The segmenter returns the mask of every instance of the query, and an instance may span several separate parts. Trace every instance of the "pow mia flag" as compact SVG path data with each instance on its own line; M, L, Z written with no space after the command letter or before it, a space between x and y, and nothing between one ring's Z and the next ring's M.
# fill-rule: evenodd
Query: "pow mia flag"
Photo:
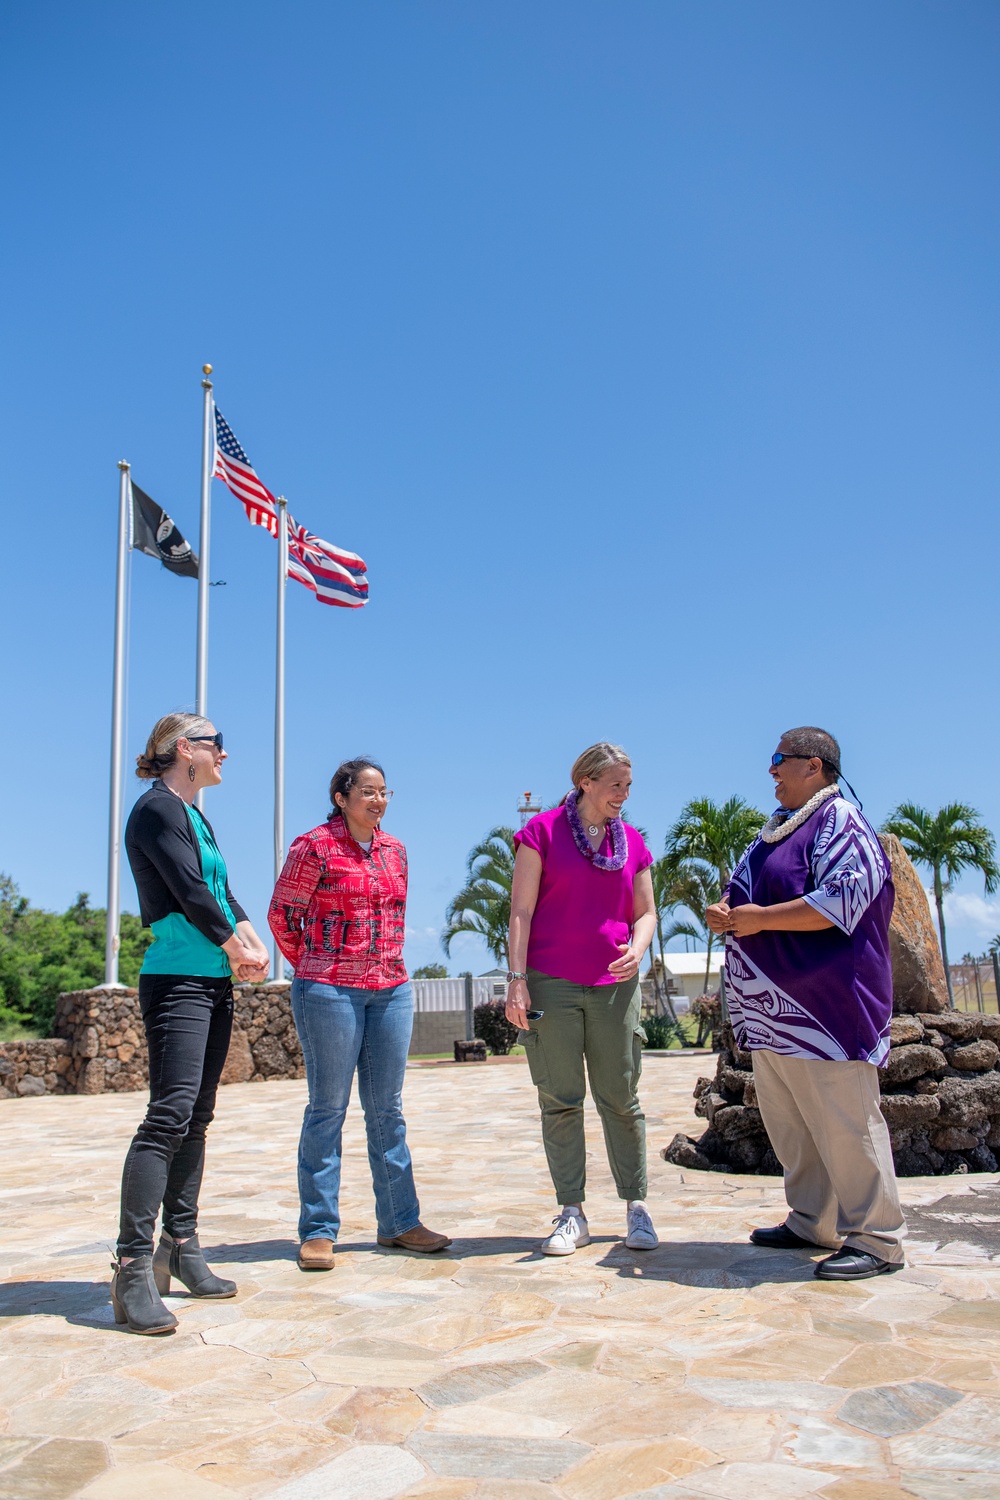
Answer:
M131 483L131 546L161 561L166 568L178 575L197 578L199 571L198 558L169 515L136 485Z

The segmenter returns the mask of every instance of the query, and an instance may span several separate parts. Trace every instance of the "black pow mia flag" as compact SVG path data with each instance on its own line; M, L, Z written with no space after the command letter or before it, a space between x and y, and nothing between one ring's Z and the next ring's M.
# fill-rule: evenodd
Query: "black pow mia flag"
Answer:
M198 558L169 515L136 485L132 482L132 546L157 559L170 571L181 576L197 578L199 571Z

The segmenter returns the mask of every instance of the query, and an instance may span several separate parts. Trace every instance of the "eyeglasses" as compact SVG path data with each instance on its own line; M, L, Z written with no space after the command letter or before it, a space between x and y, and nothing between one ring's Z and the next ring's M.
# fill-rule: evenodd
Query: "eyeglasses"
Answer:
M214 736L187 736L189 742L205 742L214 744L221 752L223 749L223 736L221 732L217 732Z
M382 799L387 802L392 799L394 792L388 789L358 788L359 795L367 801Z

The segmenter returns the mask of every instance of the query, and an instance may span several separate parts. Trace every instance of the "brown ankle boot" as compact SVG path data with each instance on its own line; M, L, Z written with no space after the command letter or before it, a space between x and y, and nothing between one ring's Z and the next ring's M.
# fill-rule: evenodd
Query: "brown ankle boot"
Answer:
M333 1252L334 1241L324 1238L315 1238L303 1242L300 1246L297 1264L302 1271L320 1271L333 1270L335 1263Z
M422 1253L432 1253L448 1247L452 1244L452 1240L444 1235L431 1231L420 1223L411 1229L394 1237L377 1236L379 1246L405 1249Z

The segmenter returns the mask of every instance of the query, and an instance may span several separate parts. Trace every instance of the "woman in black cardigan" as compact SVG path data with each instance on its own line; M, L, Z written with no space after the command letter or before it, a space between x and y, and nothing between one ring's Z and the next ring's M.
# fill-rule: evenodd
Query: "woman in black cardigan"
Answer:
M233 1007L232 979L251 980L266 978L269 965L266 950L230 890L226 867L209 824L193 804L198 790L222 782L223 739L208 720L186 713L160 718L137 762L137 776L155 781L131 811L124 841L138 892L142 923L151 927L155 939L145 955L139 979L139 1002L149 1050L150 1103L132 1142L123 1169L120 1232L111 1290L116 1322L139 1334L170 1333L178 1321L161 1302L174 1276L198 1297L223 1298L236 1294L236 1283L215 1276L205 1262L197 1237L198 1195L203 1171L206 1129L213 1116L216 1093L229 1046ZM163 1219L159 1246L153 1254L153 1229L162 1203Z

